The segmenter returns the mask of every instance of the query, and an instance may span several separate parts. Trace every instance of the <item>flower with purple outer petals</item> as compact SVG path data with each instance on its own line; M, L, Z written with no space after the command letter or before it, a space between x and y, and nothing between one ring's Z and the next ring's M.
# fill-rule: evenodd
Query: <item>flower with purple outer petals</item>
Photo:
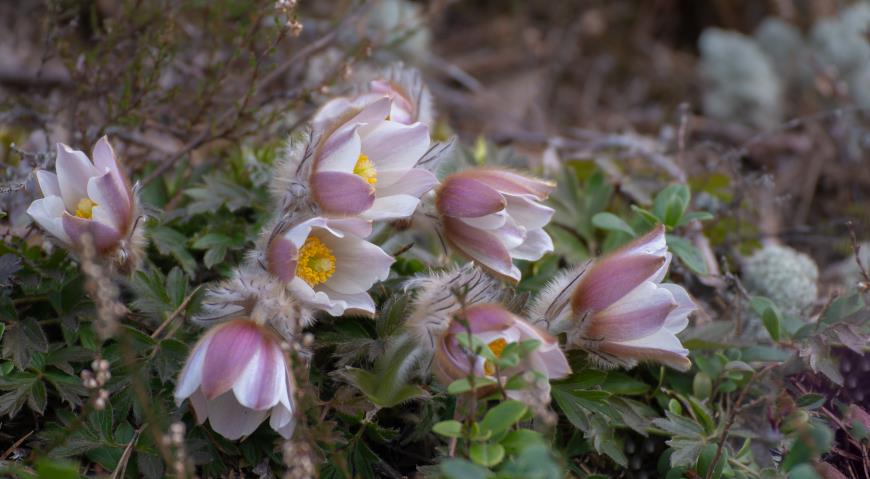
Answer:
M394 259L377 246L363 239L370 234L371 224L365 220L355 219L329 219L316 217L301 222L272 237L266 247L265 264L267 270L285 284L290 292L306 306L326 311L335 316L341 315L347 310L371 314L375 312L375 305L368 291L375 282L385 280L388 276Z
M435 204L440 216L444 235L448 243L458 252L496 275L516 281L520 280L520 271L513 263L513 259L536 260L554 249L552 240L543 228L550 220L555 210L539 203L547 198L554 187L552 183L503 169L482 167L462 171L448 176L437 190Z
M96 143L92 154L93 162L82 152L59 143L57 147L56 173L38 169L36 175L43 197L34 201L27 210L32 219L68 249L79 250L82 246L83 236L90 235L98 255L108 256L122 249L127 257L137 218L135 214L136 200L129 182L121 170L111 146L105 136Z
M538 329L496 304L477 304L464 309L461 320L454 318L443 335L437 339L435 346L433 369L436 377L445 385L472 374L479 377L488 377L504 383L511 377L525 371L533 371L541 373L551 380L567 377L571 372L569 364L556 339ZM496 378L496 367L482 356L476 356L470 361L469 351L462 346L456 336L468 334L468 330L487 345L498 358L508 344L532 340L540 341L538 347L527 354L521 363L516 366L500 372L500 377ZM520 400L523 394L522 390L507 390L508 396Z
M293 397L295 386L288 355L281 347L281 340L276 334L267 328L247 319L237 319L216 326L207 331L193 348L190 356L180 375L174 395L177 405L189 397L199 424L209 421L213 430L229 439L234 440L250 435L268 416L270 426L285 438L291 438L295 424Z
M667 249L664 226L660 225L649 233L599 260L567 272L550 283L531 308L533 320L547 323L551 334L567 332L568 346L587 350L605 366L617 365L631 367L644 360L656 361L680 370L687 370L691 365L687 352L676 335L688 325L688 317L697 307L682 286L661 282L667 272L671 257Z
M370 220L380 220L404 218L412 215L420 201L420 197L434 187L437 181L434 175L424 168L416 166L430 148L429 128L422 123L404 124L386 119L390 114L392 102L387 96L355 109L351 104L339 116L325 115L314 120L317 145L313 151L312 161L308 183L312 200L324 217L342 217L357 216Z

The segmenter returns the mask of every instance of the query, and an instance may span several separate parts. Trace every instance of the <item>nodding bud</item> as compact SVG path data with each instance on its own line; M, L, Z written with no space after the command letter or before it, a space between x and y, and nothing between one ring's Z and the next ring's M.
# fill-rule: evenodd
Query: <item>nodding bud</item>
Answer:
M273 330L248 319L235 319L210 328L192 349L191 354L180 375L174 395L177 405L189 398L199 423L209 421L213 430L229 439L234 440L250 435L268 416L270 426L285 438L291 438L294 427L294 402L295 382L292 374L290 357L281 347L282 340Z
M686 349L682 345L676 335L688 325L688 317L697 307L683 287L663 282L672 256L667 250L664 227L659 225L649 233L593 263L583 265L556 278L535 301L531 309L531 316L536 323L545 324L553 334L567 332L569 346L586 350L605 367L623 366L631 367L643 360L657 361L680 370L686 370L691 366Z
M504 294L504 290L498 282L473 265L465 265L442 272L435 272L409 280L404 285L405 292L414 290L414 297L406 324L411 335L420 346L431 353L434 349L436 340L445 333L454 315L461 309L462 305L468 306L476 304L498 302Z
M462 255L470 259L497 276L514 281L520 281L520 271L513 263L513 259L536 260L553 249L552 240L543 228L550 220L555 210L541 204L555 187L552 183L503 169L486 167L465 170L447 177L437 191L435 202L445 238L450 246Z
M455 313L446 331L437 339L433 365L433 373L445 386L458 379L464 378L470 375L491 378L504 385L509 378L525 372L541 373L548 379L557 379L567 377L571 371L566 358L555 338L531 325L521 318L496 304L475 304ZM519 364L500 369L492 360L467 348L460 342L459 337L470 333L486 345L495 357L499 358L509 344L533 340L539 342L536 348L527 354ZM507 390L508 397L523 400L524 390ZM548 394L549 386L544 388Z
M144 242L135 193L105 135L95 145L92 154L93 161L83 152L59 143L57 147L56 173L38 169L36 176L43 197L32 202L27 211L31 218L64 247L80 255L87 237L92 241L97 257L104 259L121 271L127 273L134 271L141 259Z

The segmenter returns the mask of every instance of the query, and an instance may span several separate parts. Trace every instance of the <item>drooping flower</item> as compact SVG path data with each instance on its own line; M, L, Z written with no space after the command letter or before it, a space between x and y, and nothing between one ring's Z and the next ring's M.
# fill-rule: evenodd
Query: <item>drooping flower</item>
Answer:
M502 169L483 167L461 171L447 177L437 191L435 203L441 222L446 240L455 250L498 276L516 281L520 280L520 271L513 263L513 259L537 260L553 249L552 240L542 228L549 222L555 210L539 203L547 198L554 187L552 183Z
M540 373L550 379L557 379L566 377L572 372L564 354L559 347L558 341L497 304L477 304L464 309L460 318L455 316L442 336L437 339L434 356L433 371L438 379L445 385L473 374L480 377L488 377L504 384L509 378L517 374L530 371ZM532 340L540 341L537 348L528 353L522 362L503 371L498 371L495 365L484 357L479 355L470 356L470 352L457 339L459 335L467 335L469 331L487 345L496 357L500 357L505 348L509 344ZM517 399L522 399L522 390L507 390L508 396Z
M93 162L82 152L59 143L57 147L56 173L38 169L36 175L43 197L34 201L27 210L31 218L65 247L74 251L80 251L83 246L83 237L89 235L97 254L103 257L110 257L129 269L135 252L141 239L141 234L137 234L136 200L129 182L121 170L113 150L105 135L96 144L92 152Z
M294 296L306 306L327 311L333 315L341 315L347 310L371 314L375 312L375 305L368 291L375 282L385 280L388 276L394 259L377 246L363 239L370 233L371 225L366 221L355 219L329 219L314 217L291 226L282 231L279 227L266 246L265 263L267 270L284 283Z
M672 256L667 250L664 227L660 225L649 233L601 259L569 271L552 281L532 306L530 317L536 322L546 323L550 332L555 334L567 332L568 346L587 350L604 366L618 366L632 367L642 360L656 361L681 370L691 367L687 351L676 335L688 325L688 315L697 308L685 289L675 284L662 283Z
M287 353L281 349L281 339L268 328L246 319L236 319L216 326L207 331L193 348L190 356L180 375L174 395L177 405L189 397L199 424L208 420L213 430L229 439L234 440L250 435L268 416L270 426L285 438L291 438L295 424L293 396L295 385Z

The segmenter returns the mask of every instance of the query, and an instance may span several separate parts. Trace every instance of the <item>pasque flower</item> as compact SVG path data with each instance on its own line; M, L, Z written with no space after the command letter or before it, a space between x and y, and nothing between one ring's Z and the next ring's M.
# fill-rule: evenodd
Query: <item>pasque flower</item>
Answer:
M207 331L193 349L189 358L180 375L175 392L175 400L179 404L189 397L199 423L209 421L213 430L227 438L233 440L249 435L268 417L270 426L285 438L291 437L295 423L293 415L294 410L293 395L295 386L287 353L281 349L281 339L271 329L246 319L236 319L216 326Z
M435 204L440 217L444 235L447 241L455 250L496 275L516 281L520 280L520 270L513 264L512 259L536 260L553 249L552 240L543 229L553 215L554 210L539 203L547 198L554 187L552 183L507 170L487 167L482 167L461 171L446 178L437 190Z
M43 197L34 201L27 210L32 219L67 248L78 250L82 247L83 236L89 235L98 254L104 256L121 253L118 259L123 262L129 259L131 246L135 246L134 229L137 219L135 214L136 202L131 186L120 168L112 147L104 136L96 144L92 152L93 162L82 152L63 144L57 144L56 173L38 169L36 175Z
M269 240L266 248L265 263L267 270L284 283L294 296L307 306L324 310L333 315L342 315L346 310L374 314L375 304L367 292L375 282L387 279L394 259L377 246L363 239L372 230L369 222L357 219L330 219L314 217L283 229L279 227Z
M417 166L430 147L429 128L423 123L406 124L388 119L394 102L387 96L383 96L369 103L360 101L343 104L344 109L334 110L339 105L329 105L314 120L314 140L318 144L313 148L308 185L312 200L322 216L331 217L358 216L372 221L407 217L414 213L422 195L430 190L438 181L427 169Z
M551 333L567 332L568 346L587 350L605 366L619 365L629 367L642 360L656 361L681 370L691 367L687 351L675 335L687 326L689 314L697 308L683 287L663 282L672 256L667 250L664 227L660 225L646 235L593 263L581 266L560 276L548 285L531 309L531 318L546 323Z
M471 375L491 378L503 383L515 374L530 371L541 373L550 379L564 378L570 374L570 367L564 354L559 347L558 341L497 304L477 304L466 308L453 319L442 336L438 338L435 347L433 369L437 378L447 386L453 381ZM467 335L469 331L488 346L496 357L500 357L506 346L512 343L518 343L529 340L536 340L540 342L537 348L528 353L521 363L504 371L497 371L494 364L482 356L476 355L470 357L470 352L456 339L460 335ZM519 399L523 392L516 390L509 390L507 395Z

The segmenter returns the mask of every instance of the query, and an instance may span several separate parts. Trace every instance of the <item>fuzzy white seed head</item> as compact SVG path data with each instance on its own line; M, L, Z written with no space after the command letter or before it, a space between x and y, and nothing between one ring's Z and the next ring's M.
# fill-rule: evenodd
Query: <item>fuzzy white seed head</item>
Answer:
M546 329L553 334L557 334L567 331L572 325L571 295L581 278L591 265L591 261L587 261L563 272L558 275L545 286L542 292L537 295L530 305L528 317L531 323Z
M437 338L444 334L450 323L452 315L461 308L459 294L464 295L465 306L482 303L498 302L503 293L500 283L473 265L466 265L441 272L418 277L407 281L404 286L405 291L416 290L407 324L408 330L412 337L420 346L429 351L433 350Z
M769 243L743 263L743 279L747 288L751 293L767 297L773 301L781 311L792 316L799 317L816 301L818 293L817 283L819 273L815 262L808 256L788 247Z

